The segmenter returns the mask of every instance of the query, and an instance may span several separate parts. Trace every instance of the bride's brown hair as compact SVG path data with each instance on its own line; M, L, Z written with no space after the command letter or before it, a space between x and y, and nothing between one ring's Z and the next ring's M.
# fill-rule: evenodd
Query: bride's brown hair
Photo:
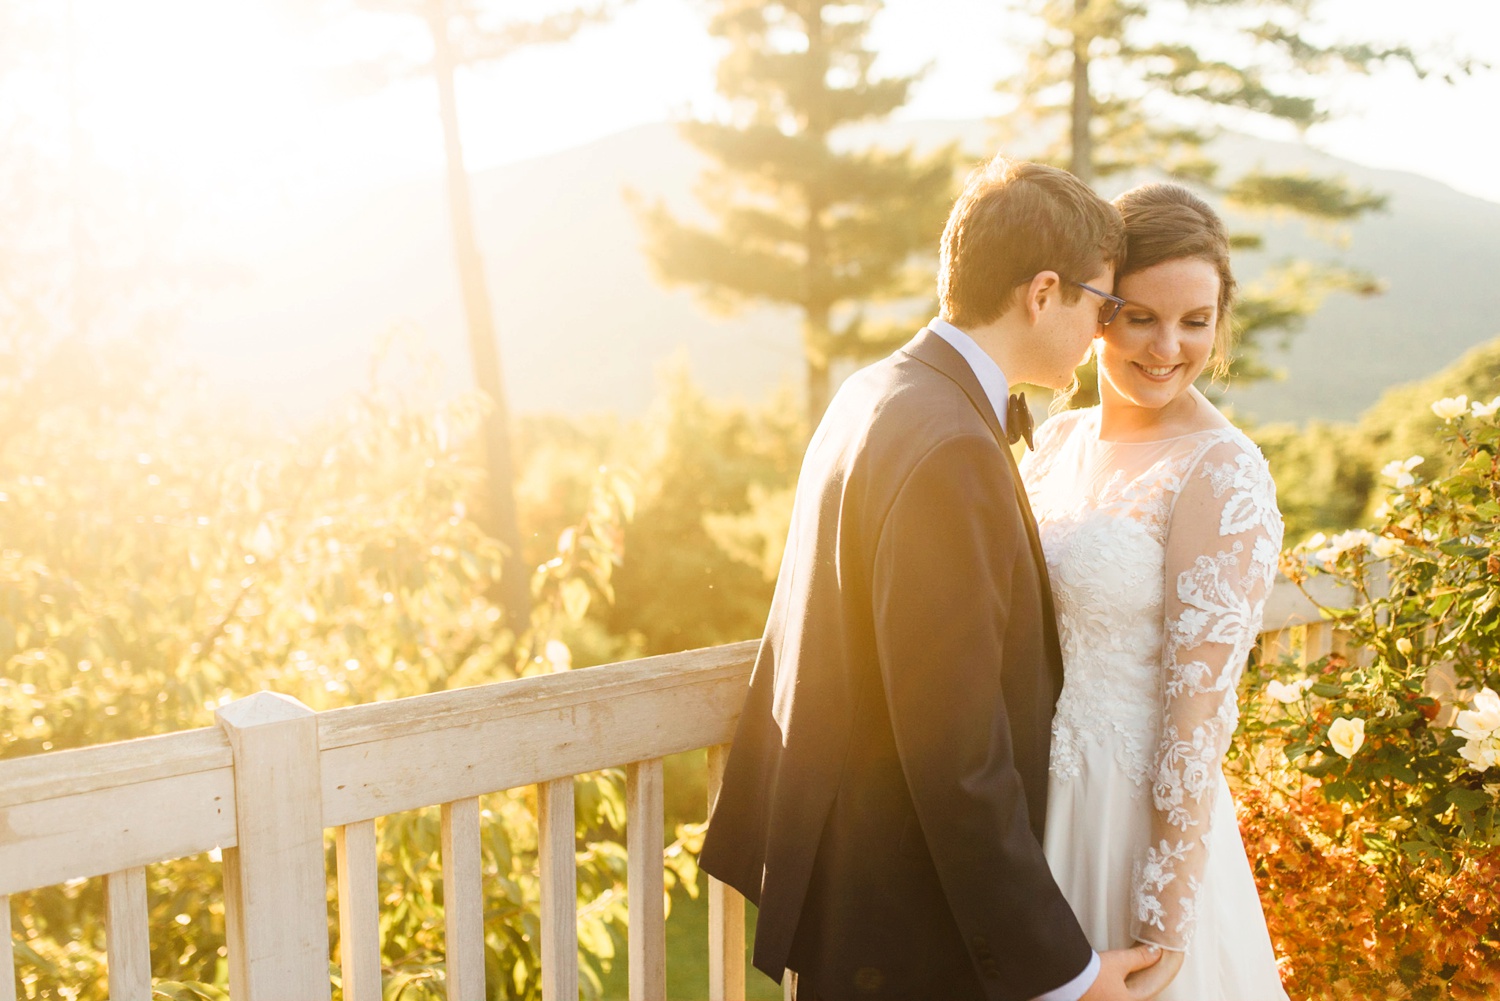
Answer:
M1228 373L1233 342L1233 309L1237 284L1231 271L1229 237L1222 221L1206 201L1183 186L1169 183L1148 183L1126 191L1112 201L1124 219L1126 235L1125 261L1116 275L1116 289L1123 278L1165 262L1182 259L1202 259L1216 268L1220 281L1217 308L1217 323L1211 363L1214 378L1224 378Z

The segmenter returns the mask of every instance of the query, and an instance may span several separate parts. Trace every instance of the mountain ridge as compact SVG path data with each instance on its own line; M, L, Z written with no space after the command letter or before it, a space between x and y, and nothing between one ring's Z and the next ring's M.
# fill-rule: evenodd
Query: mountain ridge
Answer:
M797 314L786 308L758 307L725 317L708 311L689 290L663 288L653 279L625 190L701 217L693 196L704 161L668 124L639 126L569 150L473 174L476 221L495 307L508 390L518 412L642 412L656 391L655 369L670 358L682 358L709 395L758 400L801 376ZM304 213L246 263L251 280L200 295L184 320L183 346L217 384L257 405L288 413L321 409L361 383L374 346L393 325L415 329L443 366L446 392L467 389L467 354L441 181L435 178L408 183ZM1387 281L1387 293L1375 300L1335 296L1283 350L1268 351L1267 361L1290 371L1287 380L1232 387L1226 399L1240 412L1258 420L1352 419L1391 385L1434 372L1499 331L1486 264L1500 259L1500 207L1417 175L1362 167L1301 146L1235 136L1222 139L1217 150L1236 173L1251 165L1342 173L1356 183L1390 192L1390 210L1352 225L1347 252L1334 253L1295 220L1250 221L1228 212L1232 228L1254 225L1266 232L1266 251L1236 256L1237 274L1248 283L1270 259L1307 254L1368 269ZM848 141L898 146L960 141L966 149L981 150L991 127L982 121L893 122L852 132Z

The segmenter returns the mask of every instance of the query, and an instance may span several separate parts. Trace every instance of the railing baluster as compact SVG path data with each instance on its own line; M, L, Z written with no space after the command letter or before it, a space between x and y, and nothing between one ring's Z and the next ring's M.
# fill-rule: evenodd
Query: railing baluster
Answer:
M444 804L441 809L441 845L444 894L447 1001L485 1001L485 969L479 800L468 798Z
M0 1001L17 1001L15 990L14 949L12 941L10 902L8 895L0 895Z
M340 934L339 947L344 1001L378 1001L382 998L377 849L374 820L365 820L337 828L335 836Z
M108 990L111 1001L151 1001L151 965L149 939L149 915L144 867L135 867L109 874L106 878L106 938Z
M710 974L709 993L710 1001L736 1001L745 997L745 901L737 891L710 876L708 890L709 912L709 956ZM708 794L711 809L722 783L730 745L718 745L708 749Z
M1305 632L1301 658L1301 662L1304 666L1309 665L1332 652L1334 627L1331 621L1309 622L1304 628Z
M543 1001L578 1001L577 906L574 787L570 776L539 784L538 789L541 892L542 977Z
M1278 660L1290 652L1291 642L1291 630L1286 628L1263 631L1259 637L1262 663L1270 663Z
M664 824L663 765L660 758L627 766L627 811L628 971L630 1001L660 1001L666 997L665 933L663 840Z

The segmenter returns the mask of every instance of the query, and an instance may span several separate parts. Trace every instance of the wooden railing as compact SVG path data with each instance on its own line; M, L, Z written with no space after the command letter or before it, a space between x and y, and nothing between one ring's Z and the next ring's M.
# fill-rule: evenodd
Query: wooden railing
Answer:
M263 691L220 708L216 727L0 762L0 942L11 942L9 895L80 878L105 879L108 992L113 1001L150 1001L151 981L145 865L222 848L230 991L235 1001L313 1001L330 998L324 831L335 830L341 978L347 1001L377 1001L382 997L375 818L440 804L448 998L469 1001L485 997L479 795L530 785L538 788L540 830L542 990L544 1001L576 1001L578 994L573 776L623 764L627 777L628 972L630 1001L665 999L663 757L708 747L709 798L715 794L758 644L745 643L318 713L285 696ZM721 1001L744 997L744 900L710 879L710 998ZM1268 604L1264 642L1269 652L1316 658L1337 641L1311 602L1283 583ZM0 1001L15 1001L12 949L0 947Z
M109 995L115 1001L148 1001L152 992L144 865L221 848L231 995L238 1001L313 1001L330 997L324 829L334 828L343 991L348 1001L379 1001L381 984L374 819L440 803L448 997L468 1001L485 997L479 795L534 784L539 791L543 992L546 1001L575 1001L578 995L573 775L626 765L630 998L634 1001L665 998L663 757L709 747L710 775L719 776L757 647L748 643L317 713L292 699L265 691L222 707L217 727L0 762L0 942L11 942L8 895L83 877L105 878ZM711 995L718 1000L744 995L744 904L734 892L715 885L710 890ZM12 949L0 948L0 1000L15 1001Z

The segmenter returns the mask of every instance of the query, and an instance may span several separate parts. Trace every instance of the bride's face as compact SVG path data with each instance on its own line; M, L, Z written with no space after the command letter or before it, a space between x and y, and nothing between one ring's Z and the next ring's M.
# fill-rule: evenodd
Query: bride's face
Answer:
M1105 393L1111 390L1124 402L1148 409L1161 409L1187 392L1204 369L1212 356L1218 319L1219 275L1213 263L1195 257L1166 261L1118 280L1115 293L1128 301L1112 323L1104 328L1099 357L1099 369Z

